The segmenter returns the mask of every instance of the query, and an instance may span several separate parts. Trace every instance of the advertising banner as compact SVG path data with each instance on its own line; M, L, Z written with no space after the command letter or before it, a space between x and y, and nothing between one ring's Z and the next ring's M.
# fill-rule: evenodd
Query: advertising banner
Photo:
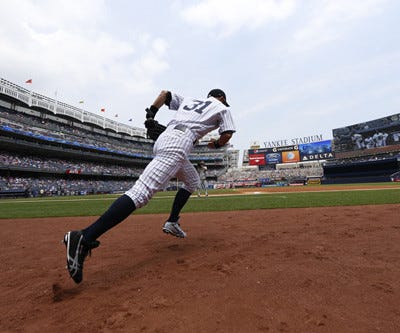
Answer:
M259 153L257 154L249 154L249 165L265 165L265 153Z
M273 153L267 153L266 156L266 164L277 164L282 163L282 157L281 153L277 153L271 152Z
M305 161L322 160L329 159L334 157L334 155L332 151L332 141L330 140L326 140L324 141L307 144L303 144L299 145L299 147L300 157L301 161Z
M249 161L249 165L273 165L283 163L293 163L329 159L334 157L332 150L332 140L327 140L323 141L305 144L286 146L269 148L251 149L248 150Z
M286 151L282 152L282 162L285 163L295 163L300 161L300 154L298 150L293 150L291 151Z

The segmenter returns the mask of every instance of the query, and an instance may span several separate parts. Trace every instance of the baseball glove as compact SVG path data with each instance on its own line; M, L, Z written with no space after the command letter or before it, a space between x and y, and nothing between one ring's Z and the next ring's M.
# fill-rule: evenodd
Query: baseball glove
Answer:
M147 130L147 137L151 139L152 140L156 141L161 134L165 131L166 127L166 126L163 125L158 123L158 121L157 121L152 118L148 118L145 122L144 124Z

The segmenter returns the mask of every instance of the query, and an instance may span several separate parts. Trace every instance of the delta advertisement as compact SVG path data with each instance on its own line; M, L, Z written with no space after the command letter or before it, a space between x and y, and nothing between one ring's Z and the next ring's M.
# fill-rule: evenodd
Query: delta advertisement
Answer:
M315 142L304 144L269 148L251 149L248 151L249 161L249 165L257 165L261 166L268 165L273 165L283 163L294 163L329 159L334 157L332 150L332 140L324 140L326 141Z

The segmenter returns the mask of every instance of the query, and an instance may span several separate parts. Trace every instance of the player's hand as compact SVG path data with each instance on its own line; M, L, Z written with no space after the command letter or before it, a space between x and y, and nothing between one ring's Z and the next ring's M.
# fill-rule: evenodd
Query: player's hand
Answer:
M154 114L150 109L151 108L147 108L145 109L146 113L146 119L152 118L153 120L155 115Z
M158 108L153 105L149 106L151 107L145 109L146 113L146 119L152 118L154 119L157 112L158 112Z
M211 139L211 141L209 142L207 146L209 147L207 148L213 149L217 149L221 147L221 146L218 141L219 140Z
M152 118L148 118L144 123L146 129L153 128L155 128L158 123L157 121Z

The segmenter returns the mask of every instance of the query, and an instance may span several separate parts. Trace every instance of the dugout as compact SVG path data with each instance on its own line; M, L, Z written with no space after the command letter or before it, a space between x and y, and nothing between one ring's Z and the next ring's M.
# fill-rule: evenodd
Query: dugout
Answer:
M375 182L387 182L391 181L390 176L392 174L399 170L400 164L397 157L392 158L362 161L345 162L334 164L327 164L323 166L324 172L323 184L348 183Z
M27 189L10 189L6 190L0 190L0 198L13 198L24 197L28 197L29 195L29 191L28 193Z

